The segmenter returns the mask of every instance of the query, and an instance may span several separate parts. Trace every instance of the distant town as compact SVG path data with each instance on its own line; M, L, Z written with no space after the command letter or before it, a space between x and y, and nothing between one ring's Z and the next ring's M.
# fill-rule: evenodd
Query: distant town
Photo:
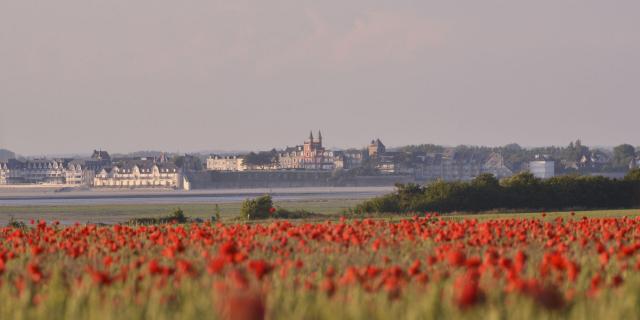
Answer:
M486 147L466 146L448 147L431 144L405 146L388 149L380 139L373 139L363 147L343 150L331 150L324 147L322 132L311 132L301 145L266 151L259 151L240 154L173 154L153 151L148 154L112 156L106 150L94 150L89 158L30 158L20 157L7 150L0 150L0 185L5 187L16 186L42 185L93 188L158 188L179 189L229 187L292 186L320 185L324 186L392 184L396 182L426 182L438 180L455 181L466 181L486 172L499 179L508 177L527 170L537 177L545 179L564 174L600 175L619 179L629 170L640 166L640 149L627 144L623 144L612 148L590 148L578 140L565 147L555 147L524 148L516 144L511 144L500 147Z

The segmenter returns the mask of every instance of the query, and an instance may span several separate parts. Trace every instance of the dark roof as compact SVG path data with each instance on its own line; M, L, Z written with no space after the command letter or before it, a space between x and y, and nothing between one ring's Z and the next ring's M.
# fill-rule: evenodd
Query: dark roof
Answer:
M374 146L385 147L383 143L382 143L380 139L376 139L371 141L371 145Z
M91 158L92 159L109 159L111 158L107 151L99 150L94 150L92 155Z
M120 172L127 173L132 172L133 168L137 166L141 172L150 172L155 164L161 172L179 172L178 168L175 164L171 163L158 163L151 160L129 160L115 164L111 167L105 167L104 169L109 173L113 168L117 167Z
M47 167L55 163L60 166L64 167L72 160L68 159L35 159L22 161L15 159L9 159L6 163L7 168L12 169L21 169L35 166L36 167Z
M16 169L21 168L24 166L24 162L14 159L9 159L7 163L7 167L10 169Z

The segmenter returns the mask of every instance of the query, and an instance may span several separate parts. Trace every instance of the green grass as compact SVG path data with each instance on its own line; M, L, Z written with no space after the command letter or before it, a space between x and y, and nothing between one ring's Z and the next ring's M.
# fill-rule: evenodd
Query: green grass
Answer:
M215 203L193 203L183 204L176 203L172 204L121 204L99 205L48 205L26 206L0 206L0 223L6 223L12 217L21 221L26 221L32 219L42 219L50 221L57 220L67 222L99 222L108 223L123 222L132 218L165 216L171 213L177 208L181 208L188 217L207 219L215 215ZM354 199L338 199L334 200L317 200L279 201L275 202L275 206L293 210L301 209L320 214L337 214L350 207L362 201ZM238 216L242 203L237 202L233 203L218 203L222 218L226 220Z
M505 219L517 217L520 218L542 218L542 212L515 212L501 213L491 212L489 213L480 213L476 214L460 213L455 213L448 216L454 219L472 218L476 218L480 220L489 219ZM599 217L597 218L610 217L621 217L625 216L630 217L640 216L640 209L613 209L611 210L590 210L574 211L575 215L574 218L579 218L583 217L592 218ZM555 211L546 213L545 219L566 218L571 217L571 211Z
M231 303L228 297L239 296L244 292L260 293L263 298L267 319L636 319L640 313L640 275L634 267L626 268L618 257L602 267L595 246L601 241L610 248L617 248L617 239L602 239L599 227L593 228L586 247L571 237L584 229L567 223L568 231L558 238L560 244L567 246L566 257L580 264L581 271L574 283L563 277L541 278L538 273L545 254L554 251L555 247L546 247L548 239L545 230L531 231L525 244L501 236L482 246L464 246L465 255L480 257L490 248L498 248L502 257L511 257L519 250L527 251L527 265L521 276L527 279L540 279L541 283L554 283L560 295L575 289L575 296L560 309L548 310L533 296L516 293L506 293L506 271L495 273L488 267L480 279L481 287L487 293L482 303L471 309L460 309L453 302L457 278L468 272L466 267L455 267L443 259L431 266L424 262L421 270L430 277L426 284L400 276L400 295L395 298L383 286L375 290L367 290L359 284L339 284L348 267L362 268L370 265L387 269L397 266L405 270L417 259L423 261L428 256L437 256L440 248L456 243L466 243L482 232L480 228L467 225L469 232L463 239L435 241L435 232L427 239L409 237L386 224L358 227L368 238L364 245L350 245L320 237L315 239L307 235L304 247L294 237L284 246L281 241L296 226L279 229L236 228L231 224L224 226L206 226L215 242L209 245L204 239L195 240L190 232L175 232L185 226L161 226L162 231L182 239L186 247L173 258L165 256L168 236L160 245L149 237L156 231L126 232L122 240L131 246L122 246L116 251L109 248L121 234L110 227L99 227L91 231L84 227L69 227L72 236L58 227L32 228L26 232L23 240L6 240L0 247L17 255L6 263L4 272L0 274L0 319L219 319L224 306L233 305L236 311L256 307L247 300ZM227 239L221 235L230 233L250 246L250 259L263 259L270 262L284 261L260 283L248 272L249 286L245 289L234 287L233 271L246 270L247 262L228 266L219 274L210 274L205 270L208 262L203 253L214 257ZM141 258L158 260L163 266L175 266L177 260L191 261L196 271L194 275L179 274L162 277L149 275L147 263L140 268L132 267ZM127 266L126 277L107 286L99 285L87 272L87 265L99 268L114 276ZM338 288L334 296L328 297L322 290L321 284L329 267L335 268ZM72 259L58 246L71 238L77 245L86 247L84 253ZM630 215L632 210L581 211L575 215L592 217ZM598 295L590 296L586 294L594 274L600 274L605 278ZM28 264L37 261L47 277L40 280L30 280ZM490 214L473 215L479 218L541 217L541 214ZM45 249L38 255L17 244L31 239ZM637 236L634 224L621 243L633 244ZM624 283L618 288L610 286L611 278L619 273L624 277ZM371 242L380 238L388 240L388 244L375 251L371 249ZM430 223L421 226L432 231L457 229ZM333 224L334 228L324 229L324 235L339 234L344 229ZM318 289L308 290L299 285L302 280L317 285ZM112 266L100 266L105 256L116 258ZM567 215L567 211L547 214L545 220ZM26 279L22 294L18 292L17 279ZM387 283L378 278L368 282L373 285ZM552 223L547 231L556 230L561 223ZM467 214L446 216L452 218L472 217ZM300 267L293 267L293 261L303 261ZM638 256L623 263L633 265ZM14 230L8 230L5 234L8 239ZM625 227L622 222L612 232Z
M215 215L215 205L219 206L223 220L231 220L239 215L241 205L240 201L232 203L187 203L159 204L120 204L98 205L44 205L22 206L0 206L0 224L4 224L13 218L19 221L28 221L32 219L43 219L49 221L58 220L67 223L79 222L110 223L124 222L133 218L166 216L171 213L177 208L181 208L188 217L208 220ZM324 214L330 219L336 219L346 210L361 202L361 199L328 199L318 200L275 201L275 206L292 210L304 210L315 213ZM468 213L455 213L444 215L449 219L477 218L481 220L486 219L504 219L516 217L523 218L541 217L541 212L502 213L494 212L472 214ZM634 217L640 215L640 209L619 209L615 210L598 210L576 211L575 218L586 217L618 217L625 216ZM374 218L397 219L405 218L411 214L396 215L390 214L372 214L366 216ZM568 210L560 212L548 212L545 219L554 219L558 217L570 217ZM350 217L360 217L358 214Z
M391 298L384 288L371 292L358 285L340 285L334 297L327 297L320 287L329 266L337 270L337 283L349 267L377 266L383 268L398 266L405 270L417 259L424 262L426 257L437 254L437 248L457 243L466 243L481 233L480 228L469 225L469 233L463 239L435 241L436 232L428 239L410 237L384 223L372 229L366 224L351 224L365 240L364 245L351 245L305 234L309 229L297 229L306 239L304 247L294 236L283 244L290 231L302 226L294 223L285 228L238 228L234 225L160 226L165 234L177 236L185 246L175 259L163 254L170 244L168 235L162 243L151 240L152 229L143 232L117 233L113 227L77 228L70 234L57 226L31 227L14 237L13 229L6 229L0 248L16 255L4 263L0 278L0 319L215 319L234 291L218 284L233 285L232 271L245 270L247 263L227 267L221 274L210 274L206 271L208 260L205 256L215 256L229 235L250 244L250 259L263 259L270 262L285 261L261 283L252 280L250 289L263 294L267 319L600 319L638 319L640 312L640 274L635 266L637 255L626 262L612 256L611 262L602 267L595 243L602 242L614 250L622 244L633 244L637 238L637 223L633 223L621 242L617 239L603 237L596 220L586 247L571 237L585 230L566 222L568 218L639 216L640 209L579 211L573 216L568 212L550 212L543 218L548 221L562 217L565 223L551 222L548 232L564 224L569 231L558 237L558 245L567 246L566 257L580 264L581 272L575 283L549 277L546 281L556 281L562 294L573 288L577 293L561 310L546 310L530 297L513 293L505 294L505 273L494 273L489 269L480 281L486 293L486 300L474 309L462 310L454 306L455 279L465 272L466 268L454 268L443 259L432 267L425 263L422 270L431 277L426 286L407 279L398 298ZM215 207L213 203L195 204L164 204L0 207L1 217L11 214L20 219L38 218L102 222L124 221L132 217L168 215L178 205L191 217L210 217ZM545 254L556 249L548 246L548 233L540 230L529 233L526 244L501 236L482 246L465 246L465 255L482 257L488 248L497 248L503 257L512 257L517 249L527 251L527 267L522 276L528 279L536 278ZM142 257L157 260L165 266L175 267L177 259L191 261L196 271L195 276L151 276L145 263L141 268L131 267ZM350 200L326 200L322 201L276 201L277 206L292 209L304 209L325 214L333 220L343 208L350 206ZM469 219L542 218L542 213L490 213L477 214L459 213L444 215L444 219ZM107 286L101 286L88 274L87 266L94 266L114 276L126 267L126 277ZM605 281L599 295L592 297L585 295L595 274L601 274ZM202 227L211 232L213 244L190 237L195 233L176 231ZM68 239L85 248L84 253L72 259L61 247ZM46 275L39 284L30 280L27 266L36 261ZM340 239L345 229L337 223L320 225L325 236L338 235ZM224 219L231 219L239 212L240 203L221 203ZM394 220L405 219L410 215L377 214L368 217ZM421 226L432 231L457 229L430 222ZM619 289L611 286L611 278L619 273L625 278ZM371 242L381 238L388 241L381 249L372 250ZM623 220L610 226L612 235L626 227ZM127 234L117 252L112 249L119 235ZM299 284L306 280L320 289L306 290ZM18 279L26 279L23 294L18 294ZM44 247L41 253L33 253L31 241ZM106 255L116 259L112 266L103 266ZM237 310L251 306L235 303ZM292 265L297 260L304 262L299 268ZM507 223L497 227L509 229ZM378 279L371 284L384 284Z

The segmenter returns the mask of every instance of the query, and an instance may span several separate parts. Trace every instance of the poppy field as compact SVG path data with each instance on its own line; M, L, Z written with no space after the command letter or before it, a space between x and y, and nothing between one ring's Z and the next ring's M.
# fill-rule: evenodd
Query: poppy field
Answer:
M568 213L551 217L541 214L521 218L453 219L435 214L427 214L401 219L345 219L321 222L271 220L260 223L203 223L139 226L117 225L106 226L78 224L63 226L55 222L33 221L24 227L0 227L0 319L356 319L485 319L631 319L640 317L640 217L580 217Z

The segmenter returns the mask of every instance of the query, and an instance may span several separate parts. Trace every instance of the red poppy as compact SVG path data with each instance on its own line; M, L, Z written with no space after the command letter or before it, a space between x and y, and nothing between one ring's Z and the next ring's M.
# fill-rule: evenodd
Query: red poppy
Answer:
M272 268L272 266L263 260L251 260L248 265L250 270L252 270L257 278L260 280L266 275L271 272Z

